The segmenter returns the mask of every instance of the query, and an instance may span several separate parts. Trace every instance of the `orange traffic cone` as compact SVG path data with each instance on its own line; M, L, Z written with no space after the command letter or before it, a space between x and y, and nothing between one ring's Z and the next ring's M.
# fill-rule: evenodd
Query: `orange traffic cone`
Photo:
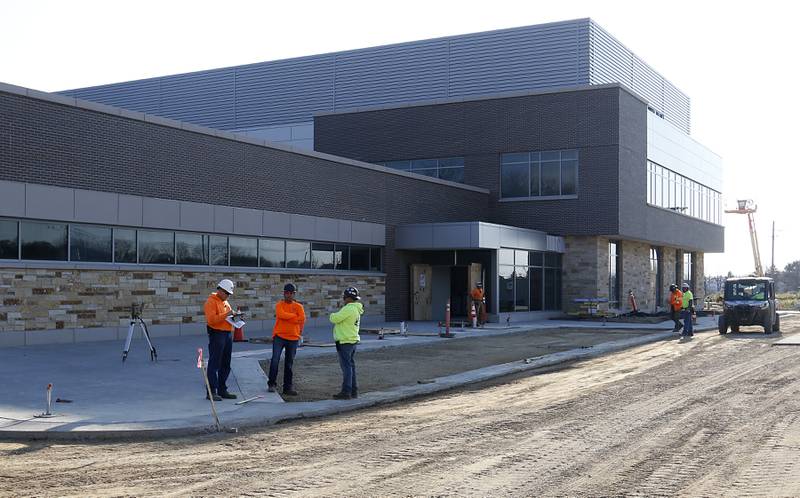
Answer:
M477 328L477 317L476 310L474 302L471 307L470 316L473 328Z
M233 341L234 342L246 342L246 339L244 338L243 327L236 327L238 328L234 328Z

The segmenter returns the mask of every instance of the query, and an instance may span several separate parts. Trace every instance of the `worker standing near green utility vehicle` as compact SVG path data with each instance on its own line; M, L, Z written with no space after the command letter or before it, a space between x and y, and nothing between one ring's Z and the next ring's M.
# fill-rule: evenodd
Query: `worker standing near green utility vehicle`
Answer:
M358 289L352 286L346 288L343 293L344 306L338 312L332 313L329 317L330 322L334 324L333 334L340 365L343 376L343 380L340 392L333 395L334 399L344 400L358 398L358 389L356 375L356 368L354 358L357 346L360 341L359 333L361 316L364 312Z

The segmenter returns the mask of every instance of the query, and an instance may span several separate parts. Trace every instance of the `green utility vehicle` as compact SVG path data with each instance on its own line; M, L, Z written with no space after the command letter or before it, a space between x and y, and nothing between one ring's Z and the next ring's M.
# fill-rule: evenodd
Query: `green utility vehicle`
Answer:
M729 278L725 281L723 314L719 317L718 326L720 334L726 334L729 329L733 332L739 332L740 326L754 325L763 327L766 335L780 330L780 321L777 312L774 283L773 278L761 277L743 277L741 278Z

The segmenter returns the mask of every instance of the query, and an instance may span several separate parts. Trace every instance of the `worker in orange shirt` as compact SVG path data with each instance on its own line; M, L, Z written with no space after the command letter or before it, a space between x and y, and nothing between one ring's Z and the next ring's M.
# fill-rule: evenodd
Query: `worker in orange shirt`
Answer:
M204 306L204 312L207 323L207 331L209 339L209 355L207 375L212 397L216 402L225 399L236 399L236 395L228 392L226 382L231 370L232 334L233 325L225 319L234 314L228 299L234 293L234 283L228 279L224 279L219 282L216 290L208 298Z
M670 284L670 292L668 300L671 314L671 318L674 322L673 332L679 332L683 328L683 324L681 324L680 319L681 312L683 305L683 293L678 288L676 284Z
M476 287L472 290L470 294L474 308L476 313L478 325L482 327L484 325L483 320L485 316L484 309L484 300L485 296L482 282L477 282Z
M275 307L276 319L273 331L273 343L268 380L268 392L275 392L276 388L278 369L282 352L285 348L283 382L283 394L290 396L298 395L293 386L293 363L300 340L302 336L305 319L305 314L303 306L295 300L296 288L294 284L289 283L284 286L283 299L278 302Z

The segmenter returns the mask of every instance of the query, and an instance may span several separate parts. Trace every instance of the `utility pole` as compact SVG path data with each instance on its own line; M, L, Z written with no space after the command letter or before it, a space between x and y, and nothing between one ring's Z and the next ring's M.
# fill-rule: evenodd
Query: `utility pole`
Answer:
M773 219L772 226L772 235L771 258L771 273L774 275L776 271L775 264L775 222Z

